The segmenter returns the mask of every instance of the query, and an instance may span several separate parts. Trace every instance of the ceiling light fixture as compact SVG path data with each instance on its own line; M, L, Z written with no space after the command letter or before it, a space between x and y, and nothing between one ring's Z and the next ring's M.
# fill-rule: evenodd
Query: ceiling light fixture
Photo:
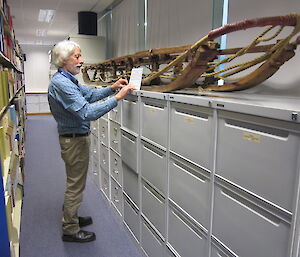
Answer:
M38 19L38 21L42 22L46 22L49 23L54 17L56 11L55 10L47 9L40 9Z
M46 36L47 32L47 30L45 29L37 29L36 32L36 36L41 37L42 37Z

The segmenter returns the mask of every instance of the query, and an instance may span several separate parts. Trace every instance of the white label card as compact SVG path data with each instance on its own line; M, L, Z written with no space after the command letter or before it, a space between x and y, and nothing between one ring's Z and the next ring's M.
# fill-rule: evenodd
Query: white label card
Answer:
M133 85L134 86L136 90L140 90L142 78L143 70L143 68L133 68L131 72L130 81L129 79L129 84Z

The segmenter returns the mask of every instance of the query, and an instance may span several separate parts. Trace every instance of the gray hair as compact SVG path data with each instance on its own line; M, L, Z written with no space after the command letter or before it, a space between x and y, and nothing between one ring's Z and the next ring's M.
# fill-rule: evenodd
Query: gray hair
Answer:
M80 46L75 42L67 40L63 40L65 41L61 41L55 45L51 52L51 63L57 67L57 68L61 68L63 65L64 61L70 57L73 53L76 48L80 48Z

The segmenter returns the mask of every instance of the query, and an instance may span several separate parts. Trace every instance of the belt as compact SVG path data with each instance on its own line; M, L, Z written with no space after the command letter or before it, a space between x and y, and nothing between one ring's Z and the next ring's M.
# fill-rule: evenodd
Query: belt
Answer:
M63 137L67 137L69 138L82 137L89 136L90 132L86 132L88 133L80 134L75 133L69 134L65 134L59 136Z

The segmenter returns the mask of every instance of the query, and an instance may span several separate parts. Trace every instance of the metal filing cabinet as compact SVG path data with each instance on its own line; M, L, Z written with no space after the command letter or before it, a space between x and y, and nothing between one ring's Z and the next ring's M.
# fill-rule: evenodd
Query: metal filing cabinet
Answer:
M91 142L90 151L89 170L92 178L98 188L100 189L100 179L99 160L99 144L98 140L99 132L98 121L92 121L91 124L91 134L90 138Z
M299 211L300 201L299 175L300 165L300 126L298 116L300 112L300 99L281 99L275 97L251 96L244 94L218 94L210 96L193 96L139 91L127 96L117 111L109 114L109 122L104 119L99 121L100 157L100 173L105 178L101 183L106 190L109 200L121 216L126 227L140 246L149 257L246 257L250 256L277 257L298 257L300 215ZM107 131L107 136L101 137ZM117 144L111 140L118 140Z
M111 197L110 196L110 190L111 184L110 186L109 169L109 140L108 122L107 117L108 119L108 114L106 114L99 119L99 150L99 155L100 177L100 187L102 191L108 200L110 201Z

